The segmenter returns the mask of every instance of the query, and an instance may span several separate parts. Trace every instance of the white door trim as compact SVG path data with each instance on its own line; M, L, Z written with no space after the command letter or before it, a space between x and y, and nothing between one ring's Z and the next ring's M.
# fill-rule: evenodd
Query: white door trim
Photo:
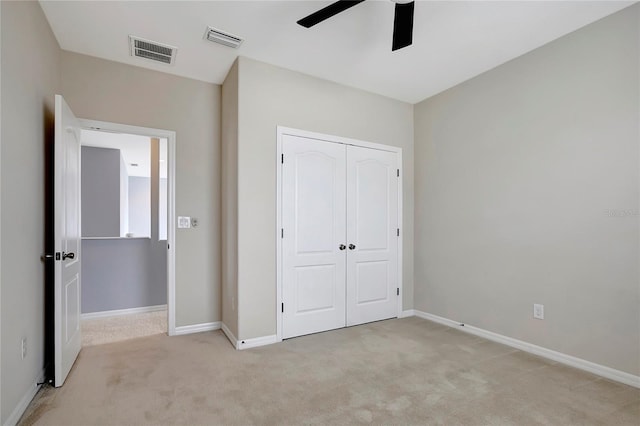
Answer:
M176 143L176 131L157 129L101 121L84 119L79 119L83 129L91 130L98 130L107 132L122 133L161 138L166 138L168 142L167 147L167 198L168 202L167 219L168 224L167 235L167 243L169 247L167 254L167 300L168 322L168 335L172 336L176 335L175 308L175 228L176 224L175 207L175 191Z
M403 171L402 162L402 148L348 138L324 134L281 126L277 126L276 179L276 221L276 278L276 334L276 342L282 342L283 317L281 308L283 299L282 278L283 274L282 267L282 251L283 247L281 235L282 224L282 152L283 136L288 135L323 141L393 152L398 155L398 165L400 172L398 192L398 224L400 231L398 242L398 279L399 295L397 305L397 316L402 317L403 282L402 278L403 262L403 214L403 192L402 175Z

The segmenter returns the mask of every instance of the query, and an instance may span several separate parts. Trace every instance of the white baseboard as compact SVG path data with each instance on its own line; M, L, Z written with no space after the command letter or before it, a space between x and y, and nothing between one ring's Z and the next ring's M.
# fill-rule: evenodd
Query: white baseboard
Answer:
M4 424L4 426L15 426L18 422L26 410L41 386L37 384L44 382L45 372L46 371L42 370L27 391L20 400L18 404L7 419Z
M203 332L221 329L221 321L216 321L218 322L213 322L197 324L185 326L179 326L175 328L175 335L182 335Z
M221 329L229 340L236 350L240 350L273 344L278 342L276 335L272 335L259 337L250 339L238 340L235 336L223 322L221 328Z
M226 325L227 324L221 323L221 328L223 332L235 349L239 349L238 345L238 341L234 334L231 331Z
M410 310L406 310L402 311L399 317L400 318L404 318L408 317L415 316L415 310L411 309Z
M260 337L241 340L238 343L237 348L241 350L251 348L268 345L273 344L277 342L277 335L269 335Z
M530 353L579 369L616 381L638 388L640 388L640 377L629 373L618 370L546 348L529 343L456 321L417 310L414 311L415 316L455 328L462 331L475 335Z
M133 308L116 310L102 311L98 312L86 313L81 314L81 320L85 320L103 318L114 317L126 315L135 314L154 312L168 309L166 304L164 305L159 305Z

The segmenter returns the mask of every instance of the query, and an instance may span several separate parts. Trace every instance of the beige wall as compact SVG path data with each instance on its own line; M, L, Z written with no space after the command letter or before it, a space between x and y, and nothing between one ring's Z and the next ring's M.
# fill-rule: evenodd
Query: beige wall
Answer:
M415 106L416 226L415 308L558 351L633 374L640 374L639 197L639 6L634 6L575 32L423 102ZM545 320L532 319L532 303L545 304ZM630 216L609 217L606 210L631 210Z
M238 337L238 322L237 307L238 289L237 285L238 261L238 180L238 88L238 61L235 61L222 86L222 158L221 171L222 189L221 193L222 197L221 227L222 231L222 321L234 335Z
M413 308L413 107L409 104L241 57L239 61L238 210L238 288L239 340L276 334L276 129L278 125L401 147L403 151L404 222L403 301L404 309Z
M199 218L198 228L176 229L176 326L183 326L221 320L220 271L220 110L220 86L63 51L62 56L62 92L77 117L176 131L176 214Z
M1 318L1 421L2 425L14 411L23 396L34 388L44 369L44 267L39 257L44 251L45 199L45 150L52 142L54 107L54 94L59 91L60 73L60 50L38 3L34 2L1 2L2 60L1 82L2 104L0 188L2 211L0 226L2 230L1 250L3 255L0 279L2 295ZM27 338L27 358L21 359L21 338Z

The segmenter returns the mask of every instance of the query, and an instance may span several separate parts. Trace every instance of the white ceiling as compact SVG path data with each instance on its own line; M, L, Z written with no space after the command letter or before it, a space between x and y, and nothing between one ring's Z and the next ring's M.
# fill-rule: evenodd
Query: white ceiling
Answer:
M81 134L81 145L88 146L115 149L119 149L126 166L128 176L141 177L150 177L151 167L150 137L129 134L125 134L82 129ZM160 168L160 178L167 178L166 163L166 157L167 153L166 144L166 139L160 139L160 148L159 152ZM137 163L137 167L132 165Z
M391 52L394 5L390 0L368 0L310 29L296 25L297 20L327 5L333 1L146 1L106 2L78 1L62 2L41 0L44 12L62 49L218 84L222 83L234 59L240 55L412 103L420 101L634 3L627 1L416 1L413 46ZM164 65L129 56L129 34L178 47L175 66ZM209 25L246 39L238 50L207 42L202 36Z

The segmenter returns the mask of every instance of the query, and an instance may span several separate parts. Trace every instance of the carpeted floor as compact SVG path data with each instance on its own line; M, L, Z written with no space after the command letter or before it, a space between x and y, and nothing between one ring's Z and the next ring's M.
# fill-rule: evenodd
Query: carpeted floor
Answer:
M165 310L143 313L102 318L82 320L82 347L122 341L125 340L158 334L167 333L167 311Z
M83 349L64 386L59 389L48 388L40 391L19 425L219 425L376 424L429 425L638 425L640 420L640 390L577 370L428 321L413 317L374 323L288 340L278 344L236 352L220 331L173 337L159 335Z

